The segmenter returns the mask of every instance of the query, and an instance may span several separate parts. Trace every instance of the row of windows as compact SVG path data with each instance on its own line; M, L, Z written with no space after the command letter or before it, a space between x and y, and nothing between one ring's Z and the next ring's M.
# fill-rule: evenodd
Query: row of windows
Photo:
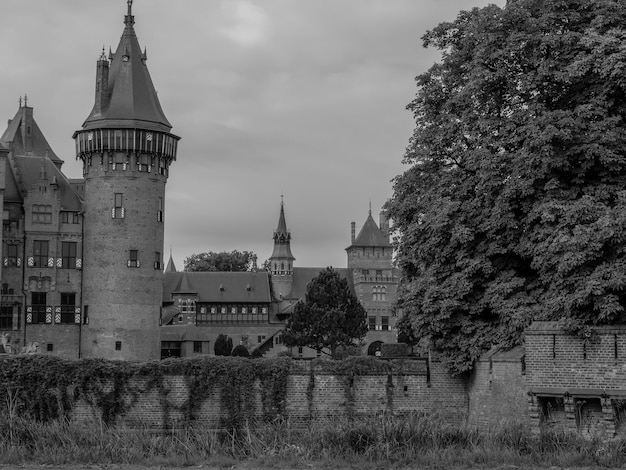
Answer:
M139 257L139 250L129 250L128 254L127 267L132 268L137 268L141 267L141 263ZM162 260L160 252L155 252L154 257L153 265L154 269L161 269L162 265Z
M40 268L53 267L68 269L80 269L82 266L82 262L77 256L77 242L61 242L61 257L56 259L50 254L50 242L47 240L34 240L32 256L28 256L27 261L27 266ZM14 266L21 267L21 261L18 255L19 251L19 245L15 244L7 244L5 249L4 266L9 267Z
M386 287L384 286L373 286L372 289L372 300L375 301L386 301Z
M196 306L196 325L222 322L231 323L256 323L268 321L269 310L268 306L251 304L247 305L235 304L228 304L224 305L204 305Z
M115 193L114 195L113 206L111 210L111 217L115 219L121 219L125 218L125 214L124 199L123 193ZM163 222L163 198L159 196L157 203L157 210L156 217L158 222Z
M35 324L42 323L49 324L53 323L58 324L77 324L81 322L80 307L76 307L76 293L60 293L60 305L56 306L47 305L47 292L32 292L31 297L31 305L26 306L26 323L31 323Z
M52 205L40 205L34 204L32 207L32 223L47 224L52 223ZM59 212L59 219L62 224L80 224L79 212L64 211ZM10 216L9 211L5 210L3 214L3 220L9 220Z
M371 331L390 331L391 329L389 322L389 316L380 316L380 323L377 323L377 317L373 316L368 316L368 329Z

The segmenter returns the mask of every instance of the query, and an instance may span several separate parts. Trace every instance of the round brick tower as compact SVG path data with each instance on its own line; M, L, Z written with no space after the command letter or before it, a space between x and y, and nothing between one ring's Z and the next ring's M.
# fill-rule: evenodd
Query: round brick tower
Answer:
M124 30L116 52L105 56L104 50L97 64L95 103L93 109L80 130L74 133L77 157L82 161L85 180L83 258L81 357L101 357L113 359L136 360L158 359L160 355L160 313L162 304L164 215L165 186L170 165L176 158L178 137L170 133L171 126L163 112L146 66L146 53L141 51L133 26L132 0L129 0Z

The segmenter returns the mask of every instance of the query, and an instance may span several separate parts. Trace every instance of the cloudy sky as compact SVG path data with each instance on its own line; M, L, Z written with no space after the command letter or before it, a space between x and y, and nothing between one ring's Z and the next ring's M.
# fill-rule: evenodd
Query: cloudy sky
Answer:
M239 249L256 252L260 263L271 255L282 194L297 266L346 267L345 249L350 243L350 221L356 221L357 232L367 217L370 201L375 218L392 191L392 178L403 171L402 157L413 127L411 116L405 108L416 92L414 77L428 69L440 57L436 51L423 49L421 35L441 22L455 19L459 11L492 3L503 5L503 0L135 0L133 7L140 46L147 48L148 67L173 133L181 137L177 162L172 165L166 193L165 254L172 250L178 269L191 253ZM13 117L18 108L18 98L26 93L36 119L56 154L65 160L64 171L70 178L83 176L76 161L72 133L81 126L93 106L95 66L103 47L115 50L124 27L125 0L2 0L2 24L0 28L0 56L3 62L0 77L0 106L5 120Z

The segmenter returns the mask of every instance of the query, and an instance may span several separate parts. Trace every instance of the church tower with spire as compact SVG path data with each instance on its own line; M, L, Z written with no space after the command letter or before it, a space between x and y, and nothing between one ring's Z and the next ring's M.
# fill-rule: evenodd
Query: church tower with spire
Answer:
M141 50L135 33L132 0L128 0L128 9L124 21L124 29L117 49L107 56L104 51L97 62L95 102L92 110L80 129L74 133L77 159L83 161L84 192L83 315L83 325L81 337L81 356L146 360L160 358L160 341L159 330L163 283L164 195L170 165L176 158L178 137L170 133L171 126L163 111L146 65L147 53Z
M274 245L273 252L269 259L270 264L272 288L274 296L279 300L289 295L291 291L293 282L293 262L295 258L292 254L290 246L291 234L287 227L285 217L284 204L281 200L280 214L277 228L273 233Z

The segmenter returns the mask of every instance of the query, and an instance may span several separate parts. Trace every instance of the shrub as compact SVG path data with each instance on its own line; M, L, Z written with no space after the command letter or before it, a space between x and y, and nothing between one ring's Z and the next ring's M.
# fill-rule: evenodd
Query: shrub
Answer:
M245 357L247 358L251 356L247 348L243 345L238 345L233 349L231 354L232 356Z

